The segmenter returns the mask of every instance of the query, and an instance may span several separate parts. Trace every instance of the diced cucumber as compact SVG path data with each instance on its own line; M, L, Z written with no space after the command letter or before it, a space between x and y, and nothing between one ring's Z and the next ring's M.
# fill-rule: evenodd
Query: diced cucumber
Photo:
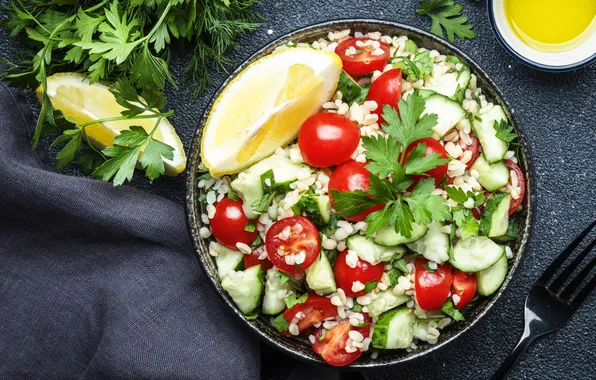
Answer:
M325 253L321 251L319 257L306 271L306 281L310 289L322 296L334 293L337 289L332 267Z
M459 76L457 78L457 90L451 98L461 104L465 96L465 91L468 87L471 77L471 73L468 67L466 65L460 72Z
M259 214L252 209L251 205L260 199L264 196L264 191L261 182L261 175L269 170L273 171L275 183L279 186L285 186L301 177L307 177L311 170L306 165L296 164L292 163L289 158L274 153L273 155L260 161L245 171L240 173L236 179L231 184L234 189L238 192L243 201L243 209L248 219L258 218Z
M372 241L361 235L354 235L348 238L347 243L348 248L355 251L360 259L369 262L372 266L384 261L389 261L403 257L407 250L402 246L397 246L389 247L376 244Z
M508 242L515 240L516 240L519 235L519 225L518 221L514 220L510 220L508 226L507 230L504 235L493 237L492 239L497 242L503 243Z
M487 237L483 236L474 236L467 239L458 241L451 251L450 263L455 267L465 272L477 272L486 269L495 263L505 252L504 246L499 245L495 243Z
M441 264L449 260L450 241L449 234L441 232L440 230L444 225L434 220L429 224L427 233L420 239L414 242L407 244L408 248L423 255L427 259L435 262Z
M471 78L471 73L468 67L464 65L461 71L457 71L444 74L437 78L433 77L431 81L425 82L425 89L433 90L449 98L461 103L463 99L465 91Z
M287 281L282 284L282 278L278 269L274 267L267 271L263 302L262 313L268 315L276 315L282 312L286 308L286 304L284 300L277 297L277 292L282 289L291 290L292 286L291 282Z
M411 236L408 238L401 235L400 233L396 232L393 226L386 226L381 229L374 238L374 243L385 246L394 246L402 244L410 243L419 239L423 237L427 232L429 226L412 223L412 227Z
M263 292L264 274L261 265L256 265L245 270L236 272L231 271L222 279L221 284L223 288L230 296L239 309L246 315L250 314L256 310L260 304L261 296Z
M362 88L358 85L357 81L344 71L342 69L339 79L337 88L342 94L342 100L348 104L358 97L362 91Z
M380 316L375 325L372 338L372 344L374 348L391 349L401 349L410 347L414 337L414 326L416 319L412 309L404 307L386 312Z
M302 195L298 202L292 207L292 209L295 215L304 215L318 227L325 226L329 222L331 215L331 204L328 195L324 195L309 193Z
M436 94L437 93L433 90L427 89L418 89L420 90L416 90L416 91L421 98L426 99L427 99L432 95Z
M504 162L500 161L489 165L483 155L479 155L469 170L475 170L479 173L478 181L483 187L489 191L496 191L501 188L506 186L509 182L510 174L509 170Z
M490 237L496 237L504 235L507 231L509 222L509 218L508 214L511 198L510 194L506 193L496 193L487 200L485 209L482 214L480 225L480 234Z
M387 311L406 303L411 299L410 296L403 294L399 295L395 295L391 289L387 289L387 290L377 293L377 297L371 301L371 302L368 306L369 312L370 317L376 317Z
M495 121L508 120L501 106L495 105L491 110L479 116L481 120L474 118L472 127L482 146L484 155L488 163L491 164L502 160L508 149L508 143L498 138L494 126Z
M437 124L432 128L438 135L442 137L456 125L460 121L466 116L466 111L462 108L460 104L441 94L435 94L428 97L425 104L425 109L421 116L428 114L437 114Z
M506 256L504 253L495 264L484 270L476 273L477 283L477 293L483 296L488 296L492 294L497 290L498 290L506 278L508 269L508 261Z
M212 248L217 254L215 258L216 265L218 270L218 274L221 279L228 274L229 271L239 271L244 269L243 258L244 254L242 252L238 251L231 250L217 243L211 243L209 247L210 251Z

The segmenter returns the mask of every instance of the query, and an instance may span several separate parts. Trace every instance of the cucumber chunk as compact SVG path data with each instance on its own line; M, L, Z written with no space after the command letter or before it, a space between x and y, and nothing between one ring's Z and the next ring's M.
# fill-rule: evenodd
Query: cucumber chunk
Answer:
M280 186L286 186L300 178L304 177L308 177L311 171L306 165L292 163L289 158L275 154L262 160L238 175L236 179L231 182L231 186L238 192L243 201L243 209L248 219L256 219L261 214L254 211L251 207L252 204L260 199L264 196L264 190L261 181L261 175L269 170L273 171L275 183Z
M376 244L372 241L361 235L354 235L348 238L347 243L348 248L355 251L360 259L369 262L372 266L384 261L389 261L403 257L407 250L402 246L397 246L389 247Z
M359 96L363 89L358 85L357 81L344 71L342 69L339 79L337 88L342 94L344 101L349 104L355 99Z
M506 256L504 253L495 264L484 270L476 273L477 283L477 293L483 296L488 296L492 294L497 290L498 290L506 278L508 269L508 261Z
M502 243L510 242L511 241L516 240L519 235L519 225L518 221L514 220L510 220L508 226L507 230L504 235L493 237L492 239L497 242Z
M299 200L292 208L295 215L304 215L318 227L322 227L329 223L331 215L331 204L328 195L323 195L308 193L301 196Z
M510 175L509 170L504 162L500 161L489 165L483 155L479 155L469 170L476 170L479 174L478 181L483 187L489 191L496 191L501 188L506 186L508 184Z
M228 274L229 271L239 271L244 269L243 258L244 254L238 251L231 250L225 247L218 243L212 242L208 248L218 254L215 258L216 265L218 270L218 274L221 279Z
M282 278L278 269L274 267L267 271L266 278L265 290L263 301L262 313L268 315L276 315L282 312L286 308L286 304L284 300L277 297L277 292L282 289L291 290L292 286L290 280L282 284Z
M443 226L444 225L434 220L430 225L429 223L427 233L420 239L412 243L407 244L407 247L414 251L423 255L427 259L435 262L441 264L449 260L450 240L449 235L440 231Z
M370 317L376 317L387 311L406 303L411 299L410 296L403 294L399 295L395 295L391 289L387 289L387 290L377 293L377 297L368 305L369 313Z
M410 243L417 240L421 238L426 234L428 230L428 226L414 223L412 225L411 237L408 238L401 235L400 233L396 232L393 226L386 226L381 229L377 234L373 240L376 244L386 246L394 246L402 244Z
M432 129L441 137L445 135L449 131L460 121L466 116L466 112L458 102L454 101L443 95L439 94L435 94L428 97L425 104L425 109L421 116L428 114L436 114L438 118L437 123Z
M464 67L459 71L447 73L442 75L437 78L433 77L431 81L425 81L425 89L433 90L442 95L461 103L464 97L465 91L471 78L471 73L468 67L464 65Z
M318 259L306 270L306 281L310 289L322 296L331 294L337 291L336 284L332 268L326 254L321 252Z
M496 237L504 235L507 231L509 222L509 215L508 215L511 198L510 194L506 193L496 193L487 200L485 209L482 214L480 225L480 234L490 237Z
M495 243L487 237L483 236L474 236L467 239L458 241L451 251L450 263L455 267L465 272L478 272L486 269L498 261L505 251L504 247Z
M412 309L404 307L386 312L380 316L375 325L372 338L372 344L374 348L392 349L409 348L414 338L414 326L416 319Z
M236 272L231 271L222 279L221 284L224 290L227 292L243 314L248 315L255 311L259 307L263 290L264 274L261 265L256 265L245 270Z
M480 115L480 120L474 119L472 127L482 146L484 155L488 163L491 164L502 160L508 149L508 143L498 138L494 126L495 121L507 120L506 116L501 106L495 105L492 109L485 113Z

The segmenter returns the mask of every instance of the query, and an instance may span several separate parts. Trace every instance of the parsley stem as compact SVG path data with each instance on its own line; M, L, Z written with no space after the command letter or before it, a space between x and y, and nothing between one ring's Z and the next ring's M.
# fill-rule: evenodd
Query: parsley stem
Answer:
M92 12L99 8L103 7L107 2L108 4L108 0L105 0L96 5L83 11L83 12L87 13L88 12Z
M139 115L132 117L120 116L107 118L103 118L90 121L79 125L80 129L86 127L90 125L101 123L113 121L127 120L144 119L151 119L156 117L160 120L167 117L171 116L175 113L173 111L169 111L164 113L156 113L149 115Z
M95 147L90 141L88 136L86 132L86 126L80 128L83 134L85 140L88 146L93 150L100 155L103 160L106 161L106 159L102 152Z
M160 27L168 13L172 5L172 1L168 1L167 5L162 13L162 14L159 19L155 24L148 34L142 38L134 42L139 43L151 38L157 31L159 27Z

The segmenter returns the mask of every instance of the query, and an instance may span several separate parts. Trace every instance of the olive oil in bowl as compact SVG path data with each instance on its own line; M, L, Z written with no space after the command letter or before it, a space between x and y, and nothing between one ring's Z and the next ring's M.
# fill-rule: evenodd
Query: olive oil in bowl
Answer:
M596 30L596 0L504 0L504 11L511 28L520 40L532 48L546 52L561 52L568 51L586 42Z

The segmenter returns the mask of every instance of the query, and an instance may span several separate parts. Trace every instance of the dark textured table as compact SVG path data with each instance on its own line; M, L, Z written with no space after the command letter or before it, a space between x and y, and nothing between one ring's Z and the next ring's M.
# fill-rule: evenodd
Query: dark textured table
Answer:
M490 30L484 2L461 1L479 36L476 40L456 43L483 67L504 92L529 140L536 168L538 199L536 223L527 256L516 278L492 311L474 329L443 351L408 364L366 373L370 379L476 379L487 378L516 343L523 327L523 303L529 288L549 262L572 238L584 226L596 218L596 147L596 65L571 73L556 74L537 72L520 64L503 51ZM348 3L315 0L290 2L263 0L258 9L265 19L262 27L239 40L239 47L229 55L235 64L242 62L258 48L289 31L314 23L341 18L376 18L400 22L428 29L429 20L414 13L419 1L361 1ZM596 326L593 319L596 314L596 295L592 295L571 321L561 331L537 341L522 357L511 373L510 378L537 379L579 379L596 378L596 372L592 361L596 354ZM206 104L226 75L221 73L214 76L214 84L200 100L193 102L183 85L176 89L168 89L169 107L177 111L172 121L187 148ZM162 179L151 185L137 173L133 185L182 203L184 195L183 177ZM273 378L283 377L284 371L264 363L264 375ZM171 63L174 76L180 79L184 62L181 58ZM2 49L2 55L10 56L17 46L12 43ZM284 364L284 356L273 352L266 352L278 363ZM8 35L3 29L0 36L5 41Z

